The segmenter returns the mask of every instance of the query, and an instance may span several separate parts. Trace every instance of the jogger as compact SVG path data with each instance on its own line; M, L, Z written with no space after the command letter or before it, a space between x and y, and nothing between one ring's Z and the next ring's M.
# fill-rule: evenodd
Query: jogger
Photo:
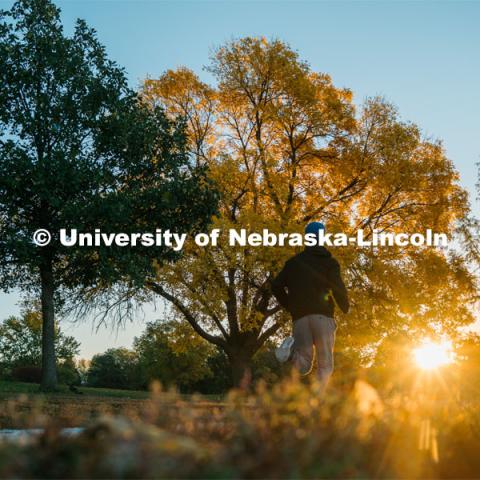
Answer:
M313 354L314 347L316 352L317 368L316 374L320 382L325 387L333 371L333 353L335 338L336 324L334 318L335 302L345 314L349 309L349 304L347 292L341 276L340 266L327 249L321 246L307 247L306 249L288 260L282 270L272 282L272 290L279 303L291 313L293 321L293 343L291 338L285 340L277 353L277 357L281 362L291 357L294 363L302 374L309 374L312 368ZM305 233L318 233L325 228L320 222L313 222L306 226Z

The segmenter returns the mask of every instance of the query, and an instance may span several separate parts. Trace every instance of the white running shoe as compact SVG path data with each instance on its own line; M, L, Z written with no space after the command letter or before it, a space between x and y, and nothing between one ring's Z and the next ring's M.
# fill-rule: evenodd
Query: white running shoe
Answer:
M284 363L288 361L291 357L294 343L294 338L290 336L290 337L285 338L281 345L277 348L275 350L275 354L276 358L280 363Z

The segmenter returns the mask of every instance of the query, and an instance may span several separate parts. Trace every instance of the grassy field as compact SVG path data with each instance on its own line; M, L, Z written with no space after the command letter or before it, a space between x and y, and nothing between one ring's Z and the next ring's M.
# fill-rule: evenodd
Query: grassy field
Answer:
M70 391L68 387L64 385L59 386L58 392L50 393L47 395L41 392L38 384L12 381L6 381L0 380L0 399L15 397L19 395L26 395L32 397L47 397L68 398L99 397L116 399L137 400L145 400L151 397L150 391L140 390L130 390L106 388L78 387L80 394L75 393ZM219 394L207 395L199 395L183 394L179 395L182 399L189 400L193 398L208 402L217 402L224 400L224 395Z
M79 397L83 396L115 398L136 399L147 399L149 396L149 392L145 391L123 390L117 389L101 388L79 387L78 389L82 394L76 394L70 391L67 386L60 386L58 392L50 394L48 396L66 397ZM39 384L9 381L0 381L0 398L4 398L23 394L31 396L36 395L44 395L39 389Z
M52 421L59 427L74 427L87 424L98 417L123 415L134 419L139 418L148 411L154 398L157 405L168 406L174 408L181 402L188 402L191 408L208 410L222 406L220 396L180 395L172 391L165 391L151 392L114 389L79 387L80 394L71 392L67 387L60 387L58 392L45 394L39 390L39 385L28 383L5 381L0 381L0 428L35 428L42 427Z
M0 381L0 428L23 428L42 427L49 421L53 420L60 427L71 427L86 423L102 415L116 415L123 414L137 416L143 409L149 397L149 392L83 387L79 388L80 393L71 392L66 386L61 386L57 392L45 394L40 391L38 384L7 381Z

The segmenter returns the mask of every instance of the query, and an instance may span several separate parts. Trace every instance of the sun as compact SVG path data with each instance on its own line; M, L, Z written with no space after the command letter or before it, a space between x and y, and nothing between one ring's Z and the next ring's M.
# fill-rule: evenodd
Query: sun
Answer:
M415 362L420 369L425 370L432 370L448 364L452 363L454 359L451 341L434 342L428 339L423 341L421 345L413 350L413 354Z

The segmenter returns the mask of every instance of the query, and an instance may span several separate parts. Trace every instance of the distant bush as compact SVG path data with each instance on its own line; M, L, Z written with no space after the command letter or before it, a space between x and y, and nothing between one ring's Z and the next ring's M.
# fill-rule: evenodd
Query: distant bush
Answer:
M107 388L130 389L140 389L143 385L139 375L138 360L136 353L125 348L112 348L101 354L94 355L91 361L87 374L87 384L92 387Z
M223 394L233 387L230 373L230 369L227 356L221 349L214 349L212 354L204 360L211 374L197 381L191 385L191 391L198 392L204 394Z
M42 370L41 367L35 366L20 366L12 369L11 376L12 380L30 383L40 383L41 381Z
M5 374L4 379L29 383L40 383L41 381L42 368L38 366L19 366L14 368L7 374ZM75 366L73 360L63 362L57 366L57 373L60 384L71 385L80 385L80 376Z
M73 360L69 359L62 363L57 366L57 372L59 383L67 385L73 385L77 386L81 384L81 379L79 371L77 369Z

